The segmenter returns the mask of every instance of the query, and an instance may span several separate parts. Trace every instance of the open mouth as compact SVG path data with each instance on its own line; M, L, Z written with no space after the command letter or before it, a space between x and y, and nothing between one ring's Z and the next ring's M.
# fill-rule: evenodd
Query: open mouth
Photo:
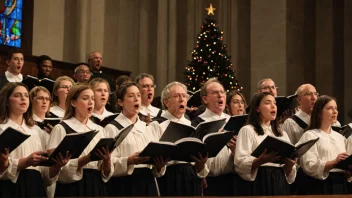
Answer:
M276 116L276 111L270 111L270 113L272 116Z
M180 105L179 108L181 109L185 109L185 106L184 105Z
M135 104L134 107L135 108L137 109L141 106L139 104Z
M147 95L148 99L152 99L152 93L150 93Z
M221 105L225 103L223 101L219 101L218 104Z
M87 110L90 112L94 111L93 110L92 106L91 108L90 106Z

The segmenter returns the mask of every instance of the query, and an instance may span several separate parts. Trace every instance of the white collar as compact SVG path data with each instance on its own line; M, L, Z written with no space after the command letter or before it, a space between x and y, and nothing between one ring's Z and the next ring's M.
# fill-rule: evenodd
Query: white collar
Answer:
M74 117L67 119L62 121L66 123L66 124L77 132L87 132L93 130L100 130L100 126L94 123L89 119L88 120L86 124L84 124L79 121Z
M5 71L5 75L8 81L11 82L22 82L23 78L23 75L20 73L19 75L15 75L8 71Z
M4 124L0 124L0 129L1 127L2 131L8 128L9 127L11 127L15 129L23 132L28 134L32 133L30 132L32 128L33 127L31 127L27 125L26 126L24 119L21 125L19 125L10 119L7 119L9 120L5 123Z
M261 126L263 130L264 134L274 135L274 133L273 133L271 125L267 126L266 125L262 123Z
M58 106L53 106L50 108L50 112L54 114L60 118L63 118L65 114L65 110Z
M38 122L42 122L45 120L43 120L37 116L37 115L33 113L33 117L32 115L34 121Z
M122 113L120 113L115 119L118 123L122 125L124 128L129 126L129 125L133 124L133 122L129 119ZM138 131L142 133L146 131L146 123L140 120L138 116L137 115L137 119L136 123L134 123L134 128Z
M189 125L191 124L191 120L190 122L189 120L185 118L184 113L180 119L179 117L179 119L174 116L168 111L166 110L167 111L162 111L164 112L160 115L163 117L171 121L184 124Z
M99 118L101 120L108 116L115 114L114 113L107 111L105 107L103 107L104 109L103 108L103 113L100 115L99 115L95 113L93 113L93 116Z
M221 119L225 118L228 120L226 120L227 122L230 117L232 117L227 114L222 112L220 116L216 114L207 108L206 108L205 112L198 116L201 118L206 121L212 121Z
M298 117L307 124L309 125L310 123L311 116L299 109L296 113L295 115Z
M140 113L145 116L149 115L147 114L149 113L151 117L156 117L158 114L160 110L160 109L151 105L147 106L149 107L141 106Z

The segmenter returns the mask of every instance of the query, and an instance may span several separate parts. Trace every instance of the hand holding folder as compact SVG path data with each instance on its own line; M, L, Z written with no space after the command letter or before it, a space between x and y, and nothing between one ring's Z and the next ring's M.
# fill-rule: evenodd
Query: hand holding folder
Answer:
M102 152L102 148L106 148L110 153L118 146L120 145L130 132L133 128L134 125L132 124L127 127L123 128L115 138L104 138L100 139L98 143L95 146L90 153L91 155L91 160L94 161L101 160L101 156L100 158L98 154L100 149L100 152Z
M191 126L181 124L173 122L170 122L169 126L166 129L159 142L150 142L145 149L141 152L140 156L150 156L151 158L159 156L163 157L164 159L168 158L170 160L186 161L190 162L195 161L191 156L198 157L199 153L204 157L208 152L208 157L215 157L220 151L230 140L233 136L233 133L229 132L217 132L222 128L225 123L225 119L214 121L208 122L204 122L200 124L195 128ZM151 160L146 163L153 163Z
M68 153L71 157L71 159L75 159L79 157L95 136L98 132L99 131L92 130L92 131L81 133L70 133L66 135L60 143L54 150L51 154L49 152L48 159L49 160L43 162L38 165L43 166L51 166L55 164L55 160L52 159L55 159L59 154L59 152L62 156L66 156L68 151Z
M319 139L320 138L313 139L302 143L296 146L292 145L291 143L281 139L280 138L268 135L261 143L252 153L251 155L258 158L258 157L266 151L266 153L276 153L279 157L278 159L273 161L273 163L278 163L283 164L283 160L284 158L288 158L293 159L297 157L298 158L304 155Z
M45 130L45 127L49 129L52 129L53 127L61 122L61 118L45 118L43 122L37 122L36 124L43 130Z

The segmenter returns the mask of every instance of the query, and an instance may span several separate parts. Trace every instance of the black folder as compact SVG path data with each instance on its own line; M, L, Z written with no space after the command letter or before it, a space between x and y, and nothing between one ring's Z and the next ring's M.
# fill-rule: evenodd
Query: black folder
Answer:
M199 153L204 157L208 152L208 158L216 157L216 156L221 150L230 140L233 136L233 133L227 131L225 132L217 132L208 134L204 136L203 141L197 138L191 137L183 138L179 140L174 143L168 142L150 142L146 147L140 154L139 156L150 156L151 158L156 157L162 157L165 159L191 162L195 161L191 158L191 154L199 159ZM151 159L144 164L152 164L154 163Z
M224 130L233 132L235 134L233 135L238 135L238 134L240 130L245 124L246 123L248 118L248 114L244 114L246 115L232 116L226 124L224 128Z
M288 110L292 112L294 112L295 108L296 108L295 103L296 105L296 99L298 95L296 93L295 95L291 95L286 97L284 96L279 96L274 99L276 99L277 111L277 116L275 117L279 118L282 117L283 113Z
M119 114L117 114L119 113L108 116L103 119L102 120L97 117L94 116L94 115L90 117L91 121L92 121L96 124L101 126L104 127L116 118Z
M64 155L65 157L67 150L71 156L71 160L79 157L95 136L95 135L99 132L94 130L88 132L80 133L74 132L76 133L70 133L65 136L61 142L55 149L48 157L48 160L44 161L39 164L39 166L51 166L56 163L51 159L55 159L58 154L61 153L63 157Z
M352 133L352 127L351 129L352 124L352 123L350 124L339 127L340 126L332 126L332 129L337 132L341 134L347 139Z
M53 127L61 122L62 119L60 118L45 118L43 122L37 122L37 124L40 128L44 130L44 127L48 127L48 123L49 124Z
M22 133L22 132L15 129L11 127L8 127L1 133L0 138L0 152L4 152L4 149L7 148L9 149L9 153L10 153L26 140L26 139L30 137L30 135Z
M36 86L41 86L46 88L51 93L52 93L54 84L55 81L48 78L39 79L36 77L29 75L27 75L25 79L21 82L23 83L27 86L29 90L33 89Z
M344 160L339 162L335 167L336 168L346 170L352 170L348 167L351 165L352 165L352 155L349 156L349 157Z
M186 125L170 121L169 125L168 126L165 130L161 138L160 137L160 141L172 142L173 143L180 139L187 137L193 137L197 138L201 140L206 135L210 133L217 132L224 126L226 122L225 118L222 119L214 121L206 121L201 123L196 127L195 128L191 126Z
M91 160L94 161L100 160L99 156L95 155L95 152L97 152L97 150L102 148L103 147L108 147L109 151L112 152L116 147L120 145L134 127L134 124L132 124L127 127L123 128L115 138L104 138L100 139L98 143L95 146L90 153L91 155Z
M306 153L319 139L320 138L313 139L302 143L296 146L296 147L289 142L288 142L277 137L272 136L268 135L261 143L252 153L251 155L258 158L264 151L266 149L267 149L267 153L275 152L279 153L277 155L281 157L281 159L272 163L278 163L282 164L284 158L290 158L292 159L296 157L300 157Z
M190 107L199 107L202 103L202 98L200 96L200 89L194 92L188 90L187 92L190 96L189 100L187 102L187 106Z

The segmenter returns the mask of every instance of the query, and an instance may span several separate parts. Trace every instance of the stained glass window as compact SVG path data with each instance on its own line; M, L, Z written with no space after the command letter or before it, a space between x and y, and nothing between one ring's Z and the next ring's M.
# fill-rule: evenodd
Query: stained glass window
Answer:
M11 46L19 48L21 48L22 34L22 24L23 0L0 0L0 45L4 45Z

